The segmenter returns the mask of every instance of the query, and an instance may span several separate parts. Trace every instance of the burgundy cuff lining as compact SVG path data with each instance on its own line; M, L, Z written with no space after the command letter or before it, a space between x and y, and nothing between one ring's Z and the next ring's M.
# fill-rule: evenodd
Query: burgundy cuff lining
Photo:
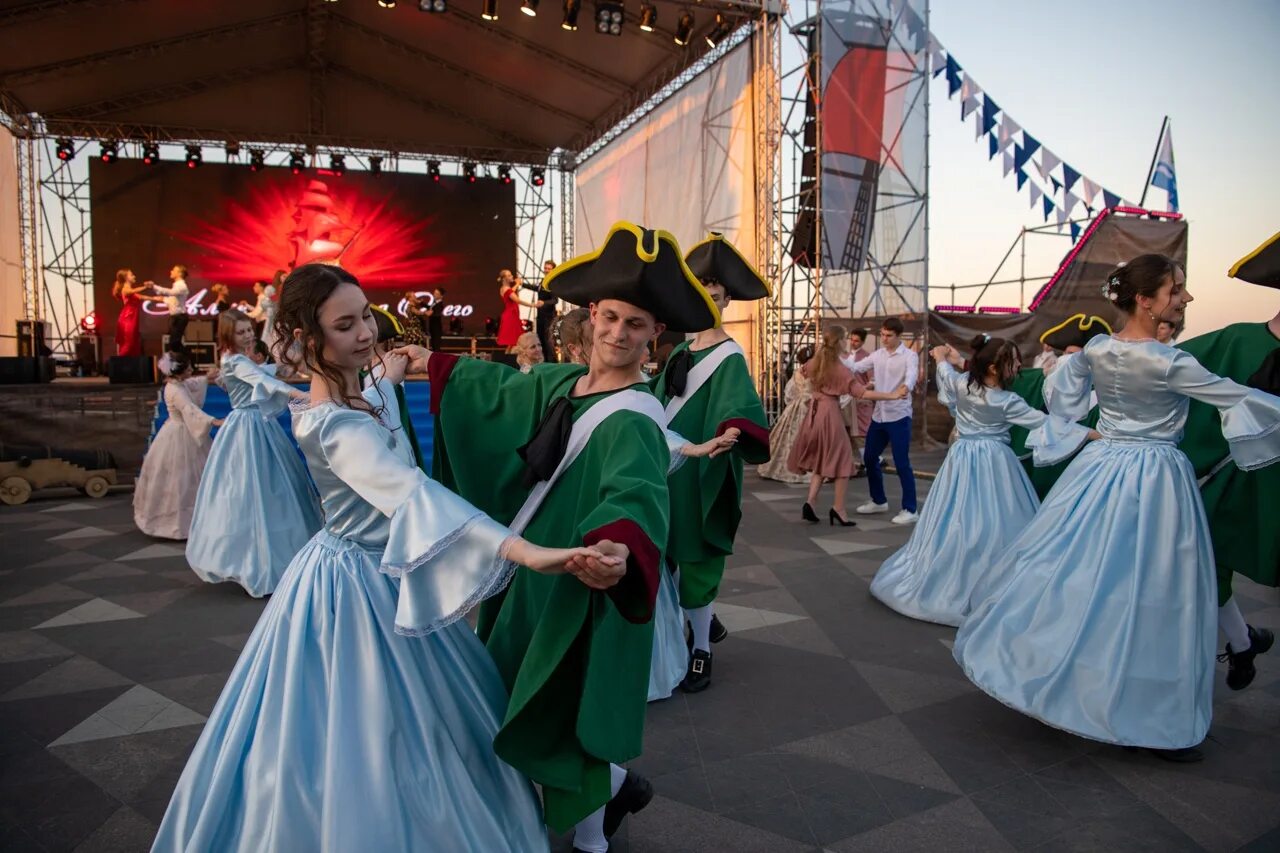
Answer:
M432 352L428 365L428 375L430 382L430 410L433 415L439 415L440 404L447 382L454 368L459 361L459 357L453 354Z
M590 546L602 540L608 540L625 544L630 552L626 573L622 580L608 591L620 613L630 622L642 624L652 620L658 589L660 567L659 563L660 551L638 524L628 519L623 519L603 525L589 532L583 538L583 545Z
M770 451L770 431L756 423L746 418L730 418L719 425L716 431L716 436L721 435L730 428L738 428L741 432L741 437L759 445L761 450L767 455Z

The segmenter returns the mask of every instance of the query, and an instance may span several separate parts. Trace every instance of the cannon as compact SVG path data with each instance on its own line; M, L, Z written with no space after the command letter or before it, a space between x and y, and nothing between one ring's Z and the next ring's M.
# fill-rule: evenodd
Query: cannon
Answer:
M59 486L74 486L90 497L100 498L107 494L110 486L117 483L117 465L111 453L99 450L61 450L43 446L19 446L0 443L0 503L11 506L25 504L33 490Z

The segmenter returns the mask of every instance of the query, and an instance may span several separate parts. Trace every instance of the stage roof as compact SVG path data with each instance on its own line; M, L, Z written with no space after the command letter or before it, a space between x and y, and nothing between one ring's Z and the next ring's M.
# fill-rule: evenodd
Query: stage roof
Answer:
M535 18L521 13L519 0L497 0L498 21L481 19L481 0L449 0L445 13L423 13L416 0L402 0L389 10L374 0L259 0L253 2L165 0L0 0L0 104L8 114L39 113L50 135L129 139L261 141L282 145L429 154L482 160L541 163L553 149L581 150L709 50L703 36L715 26L715 3L688 7L660 0L656 32L639 30L639 2L629 0L621 38L594 32L595 3L582 2L576 33L561 29L562 0L542 0ZM687 48L672 39L678 16L689 7L697 22Z

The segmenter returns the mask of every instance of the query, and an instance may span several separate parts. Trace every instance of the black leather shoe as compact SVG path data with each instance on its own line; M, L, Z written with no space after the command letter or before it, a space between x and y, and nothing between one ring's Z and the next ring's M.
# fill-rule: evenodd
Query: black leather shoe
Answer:
M695 693L700 692L708 688L711 682L712 656L710 652L706 652L696 648L691 651L690 661L686 675L679 686L682 691L688 693Z
M724 640L729 635L727 629L714 613L711 622L709 638L711 643L715 644Z
M808 502L803 504L802 513L802 520L812 523L819 523L820 520L813 508Z
M1256 676L1255 657L1268 651L1274 643L1275 637L1270 629L1257 629L1252 626L1247 626L1250 646L1247 650L1237 653L1232 651L1230 644L1227 645L1226 652L1219 656L1219 660L1227 660L1229 668L1226 680L1227 686L1233 690L1241 690L1249 686Z
M829 521L831 526L838 525L844 527L856 527L856 522L843 518L832 508L829 512Z
M654 792L652 784L645 778L632 770L628 769L623 783L617 794L606 804L603 825L604 836L610 839L619 828L623 819L629 814L634 814L646 807L653 798Z

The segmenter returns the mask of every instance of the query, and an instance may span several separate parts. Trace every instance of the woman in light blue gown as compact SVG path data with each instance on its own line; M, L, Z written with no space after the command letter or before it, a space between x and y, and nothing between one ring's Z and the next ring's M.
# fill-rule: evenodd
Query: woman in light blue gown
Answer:
M933 350L937 368L938 398L955 413L957 437L947 454L908 542L881 565L870 587L872 595L897 612L909 617L957 627L969 610L970 595L977 581L988 571L1035 514L1040 502L1023 468L1010 448L1009 427L1014 423L1034 430L1049 417L1027 405L1018 395L1008 390L1021 365L1017 345L1009 340L979 336L974 342L975 353L969 373L958 372L963 360L957 351L944 345ZM1063 423L1056 453L1071 453L1090 435L1086 427Z
M240 584L250 596L261 597L273 593L291 559L321 526L322 516L316 492L298 455L276 418L292 398L302 398L305 393L275 378L272 365L257 366L248 356L255 342L251 320L233 308L218 315L221 378L233 408L219 430L200 481L186 554L189 565L202 580L211 583L230 581Z
M374 333L367 301L349 272L314 263L297 268L286 283L276 332L303 328L313 377L311 406L295 402L294 430L324 502L325 526L297 553L240 656L177 785L154 845L156 851L440 851L450 853L547 850L547 839L538 800L528 779L496 757L491 746L508 701L489 654L461 617L472 604L503 589L518 562L540 571L560 571L575 555L601 556L591 549L550 550L534 547L421 473L406 442L397 442L398 418L360 397L357 370L369 359ZM394 633L399 576L407 572L428 573L432 595L414 599L422 620L438 627L429 635L408 637ZM391 385L404 375L405 358L394 354L368 399L395 401ZM609 578L579 576L599 589L616 581L625 568L615 565Z
M1191 397L1217 407L1234 463L1249 470L1280 460L1280 398L1209 373L1190 355L1154 341L1158 320L1182 321L1188 301L1183 270L1163 255L1143 255L1110 275L1103 291L1128 317L1122 333L1094 338L1081 352L1062 358L1048 381L1050 411L1072 422L1086 415L1091 389L1097 389L1100 438L1080 452L1046 498L1037 515L978 587L954 645L954 656L975 685L1007 705L1055 727L1095 740L1151 749L1169 760L1194 761L1210 724L1216 636L1216 586L1213 553L1192 466L1177 446ZM1052 464L1054 419L1037 428L1036 464Z

